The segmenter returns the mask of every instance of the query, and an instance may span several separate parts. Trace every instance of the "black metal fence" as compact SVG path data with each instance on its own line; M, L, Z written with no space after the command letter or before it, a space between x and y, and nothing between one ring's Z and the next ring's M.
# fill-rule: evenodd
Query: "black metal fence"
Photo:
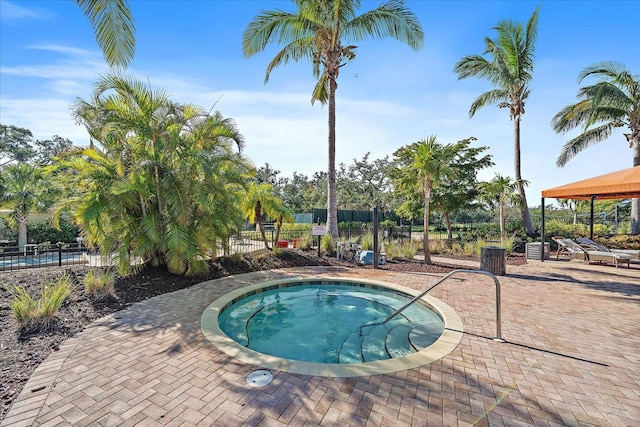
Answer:
M88 263L87 248L78 243L62 243L53 245L47 244L27 244L22 249L17 246L8 246L0 247L0 272L6 272L24 269L33 268L82 264Z

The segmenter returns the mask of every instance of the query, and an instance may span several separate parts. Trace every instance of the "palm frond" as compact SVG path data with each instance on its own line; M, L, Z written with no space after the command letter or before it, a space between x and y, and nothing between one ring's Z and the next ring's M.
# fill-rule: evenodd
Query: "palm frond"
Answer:
M100 47L109 66L113 68L126 68L135 55L135 28L131 12L126 0L76 0L77 4L88 19L94 30L97 42Z
M496 89L488 91L482 94L473 101L470 108L469 112L469 116L473 117L478 110L487 105L498 105L501 103L508 103L510 100L509 92L505 90L501 89Z
M614 126L610 122L601 126L588 130L564 144L562 148L561 153L557 159L555 164L559 167L562 167L577 154L585 149L606 139L610 136Z
M406 7L403 0L391 0L374 9L358 16L349 21L345 22L343 29L343 33L348 40L352 40L356 42L364 40L370 37L377 38L391 37L408 45L415 50L419 50L424 45L424 35L422 27L414 13Z

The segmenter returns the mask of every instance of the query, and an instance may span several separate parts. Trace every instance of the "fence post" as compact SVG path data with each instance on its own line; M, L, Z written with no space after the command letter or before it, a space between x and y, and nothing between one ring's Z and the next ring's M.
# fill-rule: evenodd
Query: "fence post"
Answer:
M62 266L62 245L59 243L57 243L58 251L58 265L59 267Z

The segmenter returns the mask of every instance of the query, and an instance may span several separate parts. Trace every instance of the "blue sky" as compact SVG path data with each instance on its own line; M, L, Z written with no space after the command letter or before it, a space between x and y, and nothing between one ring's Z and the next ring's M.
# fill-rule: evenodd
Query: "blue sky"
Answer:
M540 5L535 73L522 124L522 176L531 183L526 191L530 207L540 204L540 190L632 166L632 153L620 130L606 141L585 150L560 169L554 164L562 146L574 134L557 135L549 128L552 117L567 104L575 102L578 89L577 75L586 67L600 61L619 61L636 74L640 74L640 42L636 28L640 18L640 1L406 1L407 5L415 12L425 31L425 46L417 52L392 39L360 42L356 59L341 69L337 94L337 162L350 163L371 151L371 158L382 158L400 147L435 134L443 144L475 135L478 144L487 146L497 166L483 172L480 179L490 180L496 173L513 177L513 135L507 110L487 106L470 119L467 112L474 98L491 88L487 82L475 78L458 81L452 66L467 54L483 54L485 36L495 37L492 27L505 18L525 22ZM241 54L241 36L248 23L260 10L293 9L290 1L172 1L130 0L136 24L137 53L127 73L168 92L175 101L214 108L235 119L246 140L245 153L257 167L268 163L287 177L295 171L309 175L327 168L327 108L309 103L314 82L309 63L291 64L273 71L268 85L263 84L265 67L279 49L275 45L247 60ZM0 123L31 129L36 139L46 139L56 134L73 140L78 145L88 145L88 134L70 118L70 105L79 97L87 100L98 77L108 71L89 24L72 0L0 1ZM381 2L363 0L362 11L369 10Z

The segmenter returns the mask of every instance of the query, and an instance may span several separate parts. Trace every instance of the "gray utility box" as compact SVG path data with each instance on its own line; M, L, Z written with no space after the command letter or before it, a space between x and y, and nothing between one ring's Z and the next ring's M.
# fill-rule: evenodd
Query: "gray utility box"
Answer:
M540 260L540 252L541 242L534 242L526 244L525 253L526 259ZM549 259L550 245L547 241L544 244L544 260Z

